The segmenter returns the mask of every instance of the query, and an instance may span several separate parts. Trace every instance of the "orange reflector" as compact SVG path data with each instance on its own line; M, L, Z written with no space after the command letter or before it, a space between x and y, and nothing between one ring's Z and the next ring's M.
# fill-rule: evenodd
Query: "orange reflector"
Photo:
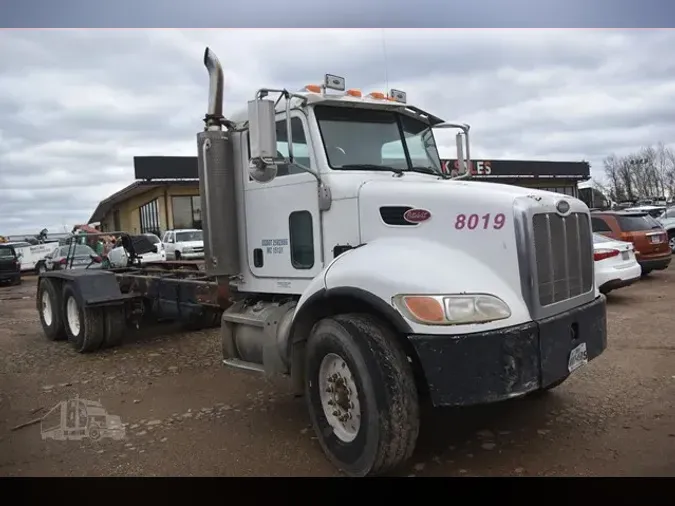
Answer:
M310 84L305 87L306 90L310 92L317 93L321 93L322 90L320 85L314 85Z
M369 95L369 97L376 99L383 100L387 98L385 94L381 92L371 92Z
M362 94L360 90L352 89L350 89L345 92L347 96L348 95L354 97L362 97Z
M420 320L428 322L443 322L445 319L445 313L443 307L439 301L431 297L405 297L404 301L407 308L412 314Z

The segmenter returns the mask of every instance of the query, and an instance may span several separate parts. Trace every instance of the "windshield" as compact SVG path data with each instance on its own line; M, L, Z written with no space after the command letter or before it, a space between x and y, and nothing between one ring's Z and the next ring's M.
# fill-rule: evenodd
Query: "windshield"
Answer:
M153 234L144 234L144 238L145 237L151 242L149 243L155 244L160 242L159 238Z
M14 258L15 256L14 250L8 247L0 247L0 258Z
M441 174L441 164L432 130L427 124L403 114L390 111L329 106L315 106L315 113L323 139L329 166L334 169L374 169L378 166L403 170L413 170L417 167L428 168Z
M617 220L622 231L627 232L635 232L648 230L661 228L661 225L653 218L647 214L642 215L617 215Z
M192 231L190 232L180 232L176 233L176 242L203 241L203 231Z

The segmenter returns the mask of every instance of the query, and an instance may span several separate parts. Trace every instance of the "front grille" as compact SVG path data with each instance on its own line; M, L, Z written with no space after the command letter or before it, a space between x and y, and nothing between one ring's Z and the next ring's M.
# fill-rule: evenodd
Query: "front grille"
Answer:
M555 213L534 214L532 225L533 230L539 302L541 306L546 306L575 297L590 291L593 286L593 252L591 232L588 215L581 213L573 213L566 217L562 217Z

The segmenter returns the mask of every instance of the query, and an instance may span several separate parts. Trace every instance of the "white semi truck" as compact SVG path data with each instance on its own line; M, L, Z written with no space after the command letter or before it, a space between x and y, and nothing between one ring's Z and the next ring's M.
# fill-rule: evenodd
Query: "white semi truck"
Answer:
M151 308L175 308L179 317L203 303L207 320L213 321L213 309L220 306L223 362L230 367L290 376L296 394L304 395L316 435L328 459L349 476L362 476L386 473L410 457L417 443L421 401L428 398L434 406L463 406L500 401L550 389L564 382L573 371L601 354L606 346L605 300L595 285L589 209L581 201L560 194L463 179L451 180L442 172L433 132L440 128L456 128L461 178L470 175L469 126L452 124L407 103L403 91L367 94L346 87L343 77L327 75L322 85L310 85L300 92L261 88L240 117L223 117L223 72L217 57L207 48L203 59L211 78L205 129L197 137L205 248L205 270L212 290L204 289L204 278L177 279L176 301L166 301L167 290L150 287L172 281L164 274L158 282L132 268L124 270L50 273L41 278L37 304L43 315L50 303L50 325L41 317L47 335L59 339L59 324L80 352L119 341L120 326L110 323ZM85 324L71 327L70 321L79 318Z

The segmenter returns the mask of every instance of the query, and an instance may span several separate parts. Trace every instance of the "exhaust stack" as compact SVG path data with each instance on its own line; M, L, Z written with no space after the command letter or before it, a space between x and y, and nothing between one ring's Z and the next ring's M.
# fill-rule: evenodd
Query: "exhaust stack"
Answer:
M206 48L203 60L209 74L209 96L207 113L204 119L205 131L197 133L199 182L202 217L202 225L204 237L205 270L207 275L229 277L240 274L237 208L235 197L235 172L233 152L232 132L222 129L226 122L222 114L223 98L223 72L221 64L213 52Z
M204 119L205 123L205 129L214 131L222 129L223 112L223 92L224 80L222 67L216 55L207 47L204 53L203 62L209 73L209 89L207 113Z

